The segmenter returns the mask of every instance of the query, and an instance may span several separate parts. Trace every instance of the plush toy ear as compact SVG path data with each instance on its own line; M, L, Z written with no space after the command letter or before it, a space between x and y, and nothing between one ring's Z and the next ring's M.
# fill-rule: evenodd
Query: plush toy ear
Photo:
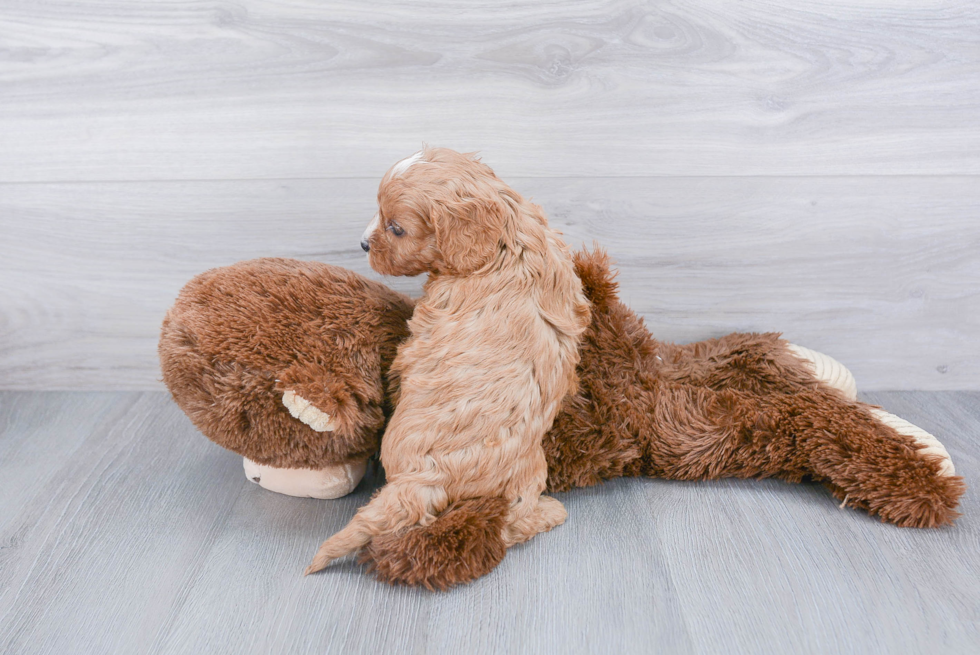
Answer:
M504 229L506 207L501 201L471 197L442 202L433 202L430 214L437 246L450 273L461 275L471 274L491 261L496 254Z

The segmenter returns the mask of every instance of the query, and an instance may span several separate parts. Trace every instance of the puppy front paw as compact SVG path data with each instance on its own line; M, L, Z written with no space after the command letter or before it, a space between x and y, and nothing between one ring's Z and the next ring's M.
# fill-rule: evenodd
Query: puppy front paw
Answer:
M289 411L291 415L304 423L317 432L333 431L336 426L330 415L320 410L314 406L307 400L303 398L291 390L287 390L283 395L282 401L284 405Z

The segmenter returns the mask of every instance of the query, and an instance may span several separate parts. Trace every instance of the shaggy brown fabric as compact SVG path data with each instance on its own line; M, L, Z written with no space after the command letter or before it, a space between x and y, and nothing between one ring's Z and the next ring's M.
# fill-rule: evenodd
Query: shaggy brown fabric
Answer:
M343 268L312 262L267 258L243 262L201 273L185 286L164 321L158 350L164 379L177 404L209 439L262 465L318 469L351 461L363 460L377 452L385 421L391 409L384 379L400 342L408 336L407 322L413 312L413 300ZM334 432L320 433L291 417L281 398L290 389L333 417L337 425Z
M622 475L636 475L689 480L729 477L776 477L796 483L805 477L825 481L841 499L903 527L937 527L954 521L958 500L965 488L961 477L940 477L938 461L917 455L915 441L876 421L866 404L847 400L837 391L815 380L806 364L791 354L777 334L737 334L684 346L655 341L639 318L615 298L615 283L604 253L578 253L575 264L594 305L593 322L583 341L579 393L569 400L544 441L549 460L549 488L561 491Z
M915 442L876 421L866 404L849 401L835 390L821 385L775 334L739 334L683 346L656 341L638 316L619 301L609 261L602 252L576 254L576 271L593 306L591 323L582 340L578 392L566 400L543 444L549 467L548 488L562 491L621 476L647 476L691 480L725 477L775 477L795 483L805 478L823 481L839 500L903 527L936 527L953 522L964 485L961 477L941 477L935 458L918 456ZM165 323L160 349L165 379L176 400L208 437L254 460L277 466L317 465L362 457L376 450L388 393L394 393L398 380L390 380L386 391L383 374L406 331L412 301L343 269L278 260L258 260L201 275L185 288ZM485 500L457 502L429 525L371 541L361 555L383 580L440 589L470 581L492 569L504 555L496 526L503 509ZM341 404L346 428L333 433L316 433L288 415L280 400L285 387L273 382L287 370L303 370L304 398L319 393L316 406L333 414ZM304 361L329 364L326 368L295 366L301 354Z
M501 536L508 508L506 500L499 497L482 497L457 501L442 512L435 524L425 527L415 526L398 533L388 533L375 538L361 553L359 558L381 581L417 586L421 585L431 590L445 590L462 581L471 581L489 572L499 564L506 554L506 547ZM404 556L410 552L410 559Z

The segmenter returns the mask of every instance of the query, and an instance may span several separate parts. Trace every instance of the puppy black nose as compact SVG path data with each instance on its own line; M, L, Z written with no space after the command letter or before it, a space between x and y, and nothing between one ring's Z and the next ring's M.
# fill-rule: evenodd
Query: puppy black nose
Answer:
M360 243L361 247L365 252L369 252L370 248L370 247L369 243L367 239L363 239Z

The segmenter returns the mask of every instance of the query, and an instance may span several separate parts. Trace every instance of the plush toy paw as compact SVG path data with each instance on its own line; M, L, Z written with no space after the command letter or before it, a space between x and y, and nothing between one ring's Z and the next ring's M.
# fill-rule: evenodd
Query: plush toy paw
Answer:
M249 480L270 491L297 497L307 497L321 499L335 499L348 494L356 488L366 471L366 461L362 461L338 465L319 470L288 468L278 468L260 464L243 457L243 462L245 473Z
M317 432L333 431L336 427L330 415L320 410L314 406L307 400L303 398L290 389L284 393L282 401L284 405L289 411L291 415L304 423Z
M807 362L813 371L816 378L825 384L840 391L848 400L857 400L857 385L853 374L838 361L827 355L793 344L787 344L788 349L797 357Z
M853 374L839 362L827 355L793 344L787 344L788 349L799 358L805 360L813 370L816 378L827 385L839 390L848 400L857 400L857 387ZM918 452L923 455L935 455L943 460L940 470L941 476L951 476L956 473L948 451L934 436L904 419L880 409L871 409L872 413L878 420L901 434L909 436L922 446Z
M942 460L939 475L944 476L955 476L955 469L948 451L937 438L919 427L897 416L877 408L871 408L871 413L882 423L893 429L898 433L912 437L921 447L917 452L918 454L936 456Z

